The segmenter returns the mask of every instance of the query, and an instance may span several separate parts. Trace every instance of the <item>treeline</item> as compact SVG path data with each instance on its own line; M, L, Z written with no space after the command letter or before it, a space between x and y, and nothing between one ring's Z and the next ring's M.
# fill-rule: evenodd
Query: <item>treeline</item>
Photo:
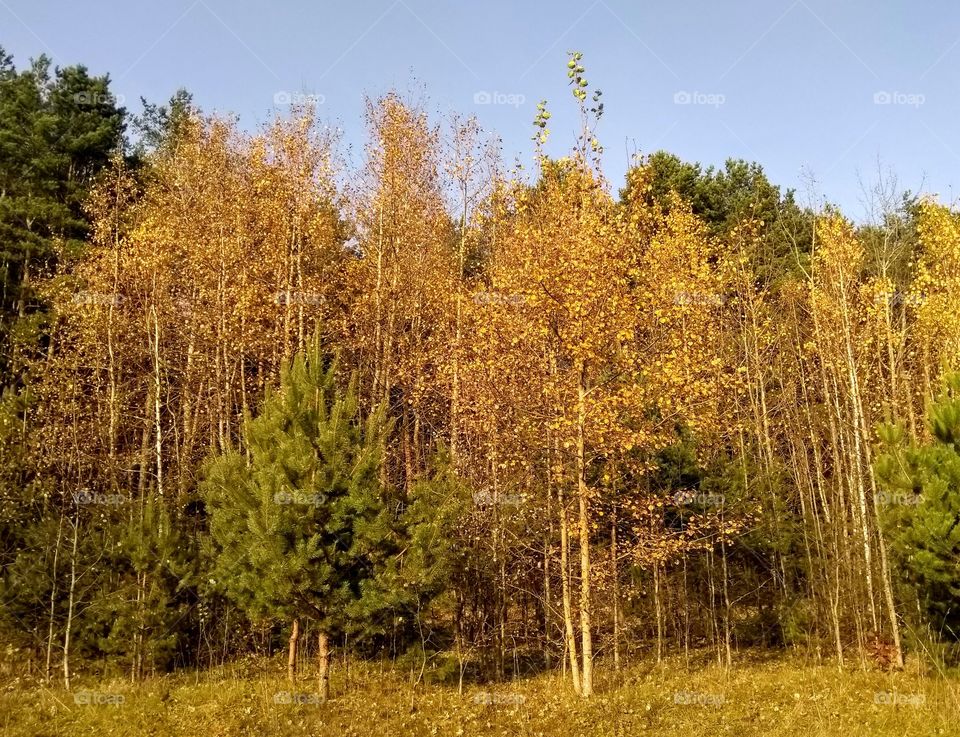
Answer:
M502 678L543 668L562 668L577 693L592 694L594 664L615 669L630 656L711 649L727 666L748 646L794 647L840 663L902 665L905 652L949 659L956 639L959 410L944 380L960 353L960 219L948 207L905 195L871 225L856 225L830 207L815 213L769 182L758 165L730 160L722 170L700 168L663 152L636 158L619 193L602 175L601 100L574 54L567 68L582 127L566 158L546 157L550 112L537 105L533 169L506 168L494 140L470 118L432 123L425 111L392 94L368 102L366 159L358 172L343 166L335 134L300 107L251 134L196 109L186 92L132 120L109 93L109 80L39 62L19 72L5 55L0 66L0 242L3 251L2 358L4 392L0 409L0 633L24 670L69 681L73 668L122 669L132 677L288 648L293 676L303 633L315 633L323 673L334 649L410 660L414 671L449 668L454 678Z

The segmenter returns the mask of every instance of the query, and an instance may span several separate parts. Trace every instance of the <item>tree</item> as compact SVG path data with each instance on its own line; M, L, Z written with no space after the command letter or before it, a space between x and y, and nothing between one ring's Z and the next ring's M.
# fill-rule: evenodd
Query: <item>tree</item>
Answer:
M726 239L735 238L735 230L751 221L761 232L753 242L750 255L758 276L765 281L776 280L794 272L808 260L812 244L811 214L797 204L793 190L781 191L780 187L771 183L758 163L737 159L728 159L722 168L704 167L697 163L685 162L675 155L665 151L656 151L638 162L648 173L643 180L646 190L644 194L648 201L667 208L671 207L671 194L679 195L675 203L684 203L703 221L712 235ZM621 192L621 198L625 203L638 195L632 190L636 182L628 177L627 185Z
M49 58L40 56L26 70L16 71L11 58L0 47L0 370L18 375L24 370L24 356L32 351L44 333L43 314L46 308L35 286L65 261L69 261L82 252L90 227L82 205L96 174L106 166L113 151L122 150L125 112L109 89L109 77L91 77L84 66L57 67L51 75Z
M193 102L193 96L184 88L179 88L166 104L152 103L141 97L142 114L133 118L132 127L139 136L134 151L140 159L152 153L156 153L175 144L191 117L196 115L196 109Z
M279 390L268 393L258 418L247 421L244 432L247 454L230 451L209 463L202 491L209 510L211 537L218 552L215 579L252 616L312 620L318 628L320 698L328 698L329 638L359 625L371 613L366 598L377 594L374 554L390 541L392 520L379 482L382 436L386 429L382 411L361 419L354 385L342 392L335 384L335 364L323 355L316 340L284 367Z
M393 92L376 101L367 101L367 119L370 137L360 191L356 192L355 213L357 258L346 271L352 300L344 324L346 341L358 366L365 402L370 406L386 403L389 416L398 420L386 442L401 452L385 454L383 471L385 480L403 477L405 489L409 491L423 466L422 449L446 423L450 378L446 372L449 337L455 330L457 259L453 244L454 231L442 188L439 131L429 124L425 111L407 104Z
M911 590L931 629L955 641L960 640L960 373L947 376L944 390L930 407L928 420L931 439L924 443L911 442L903 428L888 424L881 430L883 454L875 461L884 501L884 527L900 574Z

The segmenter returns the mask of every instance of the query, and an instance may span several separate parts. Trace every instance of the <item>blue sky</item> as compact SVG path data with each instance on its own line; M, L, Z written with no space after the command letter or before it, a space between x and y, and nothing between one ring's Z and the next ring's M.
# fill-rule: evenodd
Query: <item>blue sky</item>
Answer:
M349 3L231 0L51 2L47 0L0 0L0 42L19 64L44 51L60 64L84 63L95 73L110 72L116 93L136 112L140 95L152 101L165 101L178 86L187 87L204 110L236 113L247 128L267 120L289 95L310 94L322 100L321 115L343 129L355 163L361 160L363 99L392 89L414 90L439 117L451 111L476 115L483 126L500 134L506 158L528 160L536 101L547 98L553 113L550 152L561 155L571 142L576 124L574 102L566 86L566 51L582 50L589 81L604 91L606 113L601 128L607 174L618 187L631 152L668 149L685 159L720 165L728 156L760 161L774 182L836 202L858 220L865 216L864 189L892 170L901 188L932 193L951 203L960 193L960 89L955 82L960 55L960 4L943 0L775 0L636 2L617 0L534 2L527 0L355 0Z

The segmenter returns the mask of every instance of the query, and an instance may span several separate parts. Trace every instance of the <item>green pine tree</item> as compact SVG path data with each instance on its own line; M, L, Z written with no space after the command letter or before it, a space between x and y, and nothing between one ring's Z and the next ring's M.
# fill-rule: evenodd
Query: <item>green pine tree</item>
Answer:
M916 610L918 604L930 628L945 640L960 641L960 373L947 379L945 390L929 409L929 426L932 438L928 444L909 443L902 428L887 425L880 430L885 452L877 460L876 467L881 486L879 498L883 512L885 533L889 538L904 582L913 593L914 601L905 610Z
M320 697L328 696L329 643L331 638L357 628L377 607L390 605L378 581L383 557L396 548L397 514L386 501L379 474L385 424L383 411L362 419L354 384L341 392L335 382L336 363L326 359L315 341L306 352L300 352L282 372L280 390L268 393L259 416L245 423L246 453L230 452L209 462L201 488L210 514L210 530L216 557L213 581L254 618L311 620L319 631Z
M35 287L84 250L90 225L83 205L95 176L108 164L111 155L124 147L125 111L110 90L108 76L92 77L83 65L52 69L46 56L33 60L28 68L17 71L10 56L0 46L0 370L13 375L2 379L4 384L16 383L24 367L23 355L30 352L44 336L45 309Z

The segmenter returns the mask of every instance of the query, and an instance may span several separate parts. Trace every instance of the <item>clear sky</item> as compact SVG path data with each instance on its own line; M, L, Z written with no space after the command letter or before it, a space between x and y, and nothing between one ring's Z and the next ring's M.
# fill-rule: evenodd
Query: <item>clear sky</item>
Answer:
M363 139L363 98L390 90L425 90L427 107L441 115L453 110L473 115L502 137L506 158L528 160L536 101L547 98L553 113L551 151L559 155L571 142L575 125L574 101L566 86L566 51L582 50L589 81L603 90L606 112L601 127L608 175L618 187L630 151L670 150L683 158L715 165L733 156L761 162L773 182L798 189L803 201L812 190L841 206L856 219L864 218L864 188L893 170L901 188L932 193L951 203L960 193L960 91L956 72L960 59L960 3L941 0L685 0L634 2L619 0L533 2L529 0L355 0L348 2L201 0L52 2L48 0L0 0L0 42L19 64L44 51L60 64L84 63L95 73L109 73L129 110L139 111L139 97L164 102L179 85L188 88L204 110L236 113L246 128L263 122L292 95L311 94L322 100L321 115L343 129L357 162Z

